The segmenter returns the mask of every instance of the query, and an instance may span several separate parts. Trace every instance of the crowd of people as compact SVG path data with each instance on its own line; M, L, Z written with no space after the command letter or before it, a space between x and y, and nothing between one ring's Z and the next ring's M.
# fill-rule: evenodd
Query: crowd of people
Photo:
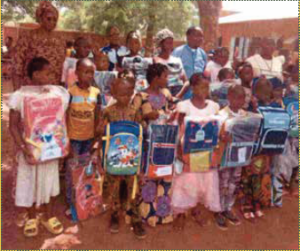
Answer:
M271 203L271 177L275 176L285 181L284 185L292 184L295 180L298 166L298 139L290 137L286 142L286 153L278 155L261 154L253 157L251 163L247 166L230 168L212 168L204 172L185 171L193 169L194 161L187 161L180 142L176 152L176 164L183 167L181 172L174 171L172 177L151 180L141 171L137 179L138 188L136 188L136 176L119 176L108 174L102 167L102 139L106 125L113 122L124 121L131 121L142 125L144 133L143 151L147 152L148 137L147 132L150 125L174 124L179 126L179 138L184 136L184 122L186 117L203 118L218 115L224 118L242 117L249 113L257 113L260 107L285 108L284 98L298 96L298 63L283 69L284 57L274 57L275 43L269 39L262 39L261 44L261 53L248 58L245 62L230 64L228 48L216 48L209 59L202 46L204 41L203 32L200 27L190 27L186 33L186 44L173 49L174 35L169 29L160 30L155 36L156 48L154 55L145 57L140 33L134 30L128 34L124 46L121 45L120 30L115 26L110 26L107 30L108 45L98 50L88 39L81 37L76 39L74 46L70 45L66 56L66 52L52 34L58 20L58 11L48 2L41 2L36 13L40 27L24 37L20 36L13 57L15 91L10 98L10 131L19 150L15 205L27 209L24 220L24 235L28 237L38 236L39 221L52 233L59 234L63 231L63 225L53 213L54 198L60 194L59 170L59 160L53 160L43 163L35 164L29 144L25 139L22 125L24 121L24 98L27 86L55 85L68 91L61 95L67 119L67 130L70 141L70 153L64 161L66 192L66 217L73 217L71 208L74 201L72 175L72 167L68 160L88 153L104 179L104 187L111 213L110 232L119 233L120 211L124 210L132 225L134 234L139 238L144 238L146 234L144 223L152 224L173 222L175 230L183 230L188 211L200 226L207 225L207 220L199 209L199 204L203 204L214 216L215 222L220 229L226 230L229 223L236 226L242 224L234 209L238 201L244 219L254 222L264 216L263 208L272 205L281 207L283 201ZM141 195L142 188L151 184L162 187L162 192L170 201L170 214L159 221L159 216L148 217L150 210ZM212 87L229 85L225 103L221 102L220 97L212 95ZM229 142L228 135L219 133L219 142ZM38 218L36 208L44 208L42 218ZM148 156L144 153L142 165L146 165ZM137 195L132 197L133 189ZM219 152L220 158L224 152Z

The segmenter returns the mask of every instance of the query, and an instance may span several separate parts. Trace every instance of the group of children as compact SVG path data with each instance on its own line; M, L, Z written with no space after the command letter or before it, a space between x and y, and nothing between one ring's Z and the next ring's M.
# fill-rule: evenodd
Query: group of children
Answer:
M141 188L150 181L141 172L138 178L139 189L135 198L131 197L135 176L116 176L105 173L102 167L102 138L107 124L119 121L132 121L142 125L144 133L144 152L147 152L147 128L153 124L175 124L179 126L179 139L184 135L184 121L186 117L206 117L217 115L227 118L243 116L249 111L256 113L258 108L264 106L283 107L283 85L280 81L272 83L263 77L253 82L253 70L251 64L245 63L239 66L236 73L224 67L227 62L221 60L227 51L223 49L216 53L220 56L221 67L218 72L195 73L188 82L193 94L191 99L182 101L172 95L168 88L169 67L160 63L149 64L145 76L146 86L141 92L136 89L137 73L122 68L116 65L115 77L108 82L98 85L95 81L95 72L108 72L110 64L108 56L105 52L93 51L94 59L88 58L91 52L87 40L80 38L75 42L75 69L73 73L67 70L72 68L66 60L63 81L69 92L63 96L67 120L67 130L70 141L70 153L65 162L66 198L68 209L66 213L71 216L72 194L72 167L68 161L71 159L88 153L99 168L99 172L104 175L105 185L111 206L110 232L115 233L119 232L120 211L123 207L122 201L126 201L125 209L130 218L134 233L139 238L144 238L146 234L142 221L140 202ZM191 209L191 215L202 227L206 222L199 210L198 203L203 204L210 211L214 213L216 223L220 229L226 230L228 222L234 225L239 225L241 221L233 210L238 190L242 190L243 195L242 212L245 219L250 220L263 217L262 208L264 204L261 197L262 182L266 175L270 175L270 169L272 165L272 156L254 156L250 166L224 169L215 168L205 172L177 172L167 181L172 185L168 197L171 202L174 229L183 229L187 212ZM12 135L21 152L18 158L18 171L16 195L16 206L30 209L24 228L24 235L30 237L38 235L39 221L54 235L63 232L63 225L52 213L53 200L59 193L59 162L56 160L40 164L35 163L31 152L23 136L22 125L24 118L23 87L10 96L10 127ZM50 69L46 58L33 58L28 66L28 75L32 81L32 85L39 86L47 85L47 73ZM222 107L210 97L210 80L217 81L218 77L220 82L226 80L230 85L227 96L228 104ZM133 33L127 37L127 44L131 52L129 57L136 56L140 48L139 38ZM180 142L177 151L176 162L183 170L192 169L193 162L186 161ZM45 213L41 219L37 218L36 207L45 206ZM220 133L220 142L228 141L228 135ZM74 74L73 82L66 83L69 74ZM143 165L147 162L144 154ZM240 81L234 80L236 74ZM109 88L104 91L103 85ZM109 101L103 106L103 101ZM124 194L121 190L127 190Z

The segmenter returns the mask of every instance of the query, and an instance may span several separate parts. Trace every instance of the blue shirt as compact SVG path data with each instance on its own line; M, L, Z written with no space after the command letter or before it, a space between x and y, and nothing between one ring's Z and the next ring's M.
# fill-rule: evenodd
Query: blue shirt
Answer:
M181 59L186 74L189 79L195 73L203 73L205 69L207 62L207 56L204 50L200 48L194 49L190 48L187 44L179 47L175 48L172 54L172 55ZM190 90L184 95L183 99L187 99L191 97L192 95L191 90Z

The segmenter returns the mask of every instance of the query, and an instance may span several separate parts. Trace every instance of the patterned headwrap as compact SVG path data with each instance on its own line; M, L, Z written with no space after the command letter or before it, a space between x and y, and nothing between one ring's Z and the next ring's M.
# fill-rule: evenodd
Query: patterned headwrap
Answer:
M157 47L159 47L162 41L168 38L174 38L174 36L173 32L172 32L168 29L164 29L160 31L159 31L156 36L155 39Z
M59 13L57 9L53 6L51 2L47 1L41 1L39 4L38 8L36 10L36 20L39 24L40 23L43 15L47 12L51 12L58 17Z

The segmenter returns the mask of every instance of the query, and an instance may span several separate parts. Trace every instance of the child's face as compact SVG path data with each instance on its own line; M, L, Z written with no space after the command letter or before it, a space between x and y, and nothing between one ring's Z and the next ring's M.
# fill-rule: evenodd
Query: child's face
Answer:
M230 72L226 73L224 81L225 80L231 80L235 78L234 74L231 70Z
M256 96L258 100L259 101L266 105L270 104L272 95L272 87L269 86L269 85L265 85L261 87L257 90L256 95Z
M162 73L160 77L156 77L155 80L156 78L156 84L157 82L160 88L165 88L167 87L168 79L168 71L166 70L163 72Z
M94 65L90 64L82 64L77 68L76 73L76 74L78 78L78 82L81 84L90 86L94 78L95 69Z
M218 55L215 57L215 62L216 62L223 67L226 65L229 59L229 54L227 53L222 53Z
M112 94L113 96L116 100L118 105L125 107L129 105L131 98L134 93L134 87L126 83L123 83L123 85L121 84L119 84L113 88L113 92Z
M131 53L135 55L139 53L138 52L141 50L141 45L139 39L137 38L130 38L128 42L127 46L131 52Z
M249 67L245 67L245 68L241 70L240 75L240 77L243 82L250 83L253 79L253 69L252 69Z
M91 51L91 47L89 41L87 40L82 40L78 42L75 46L76 54L77 58L87 58Z
M37 84L40 85L45 85L49 84L49 77L50 69L50 65L45 65L42 70L34 72L32 77L32 81Z
M197 81L197 84L191 87L192 88L193 96L197 98L205 100L209 95L209 81L204 79Z
M162 50L168 52L166 53L171 53L173 50L173 38L166 38L162 43Z
M101 57L96 57L95 59L95 63L98 71L108 71L109 67L109 60L107 56L99 56Z
M274 99L276 100L284 98L283 97L283 88L281 87L280 87L273 89L273 90L272 94Z
M234 92L230 93L229 92L228 97L229 105L232 110L236 110L237 111L241 109L242 109L245 104L245 100L246 96L244 92L240 92L232 93Z

